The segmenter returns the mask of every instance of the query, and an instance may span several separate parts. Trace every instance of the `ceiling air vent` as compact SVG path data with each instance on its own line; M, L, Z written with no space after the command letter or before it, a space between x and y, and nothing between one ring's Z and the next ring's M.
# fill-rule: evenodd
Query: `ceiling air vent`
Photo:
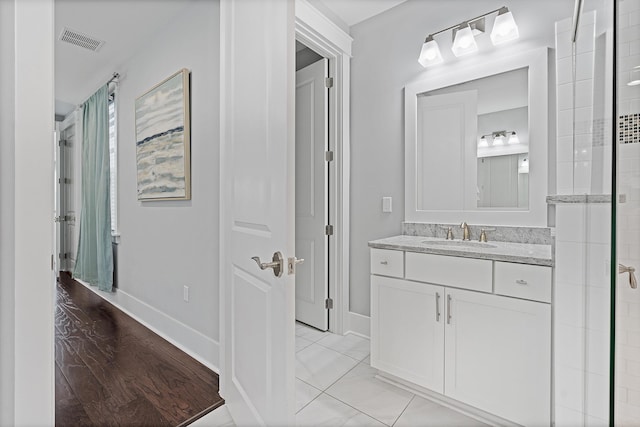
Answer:
M96 52L103 46L105 42L88 35L75 30L70 29L65 27L59 36L59 40L68 43L90 50Z

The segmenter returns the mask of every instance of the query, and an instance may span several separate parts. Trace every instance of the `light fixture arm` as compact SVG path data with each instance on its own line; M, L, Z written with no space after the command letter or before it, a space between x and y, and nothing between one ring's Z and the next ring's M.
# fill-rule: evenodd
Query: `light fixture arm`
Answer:
M425 42L437 35L445 32L451 30L458 28L465 24L470 24L478 20L497 12L500 12L508 7L504 6L499 8L483 14L471 19L467 20L455 25L453 25L444 29L430 34L425 38Z

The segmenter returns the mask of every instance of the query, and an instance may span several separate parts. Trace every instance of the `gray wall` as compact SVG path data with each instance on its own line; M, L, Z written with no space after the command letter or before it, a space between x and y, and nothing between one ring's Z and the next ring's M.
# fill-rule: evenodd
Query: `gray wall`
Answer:
M217 1L202 0L194 2L171 22L137 54L116 69L122 76L118 96L119 154L119 225L122 239L118 249L118 288L176 320L218 342L219 337L218 302L218 228L219 96L219 5ZM141 202L137 201L134 104L135 98L182 68L191 70L191 139L192 201ZM183 285L190 286L190 302L183 302ZM179 341L181 337L171 337Z
M436 36L446 61L436 68L424 69L416 62L421 46L427 35L494 9L502 5L487 0L434 2L419 0L411 0L350 28L354 40L351 67L351 189L350 311L369 316L370 309L368 241L401 233L401 223L404 217L404 143L403 88L407 83L466 67L492 56L506 55L543 46L554 47L554 21L571 16L573 9L573 0L508 1L504 2L512 11L520 31L520 38L517 42L497 47L491 45L488 34L485 34L479 52L464 58L455 58L442 46L451 33ZM393 213L382 214L382 196L393 196Z
M14 188L15 184L14 175L14 101L15 97L14 82L14 3L10 1L0 1L0 425L7 426L14 424L14 291Z

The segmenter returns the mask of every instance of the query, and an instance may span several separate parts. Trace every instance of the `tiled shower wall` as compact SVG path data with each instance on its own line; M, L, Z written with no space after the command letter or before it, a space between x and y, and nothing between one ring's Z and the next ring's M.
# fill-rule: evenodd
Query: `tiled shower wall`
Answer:
M555 254L554 319L555 419L557 426L608 426L609 368L610 223L611 203L588 203L584 195L610 193L611 120L605 120L612 115L605 104L610 98L611 88L605 85L607 42L611 38L606 29L606 11L592 10L582 14L576 45L571 42L572 18L556 23L557 144L556 158L557 194L577 196L569 203L558 203L555 207L556 245Z
M640 86L626 86L630 80L640 78L640 72L633 74L633 68L640 65L640 0L623 0L618 3L618 105L619 124L618 153L618 192L623 198L618 205L617 218L617 240L618 259L620 263L640 268L640 131L638 120L640 116ZM630 289L627 274L618 276L617 292L616 327L616 425L635 426L640 425L640 289Z

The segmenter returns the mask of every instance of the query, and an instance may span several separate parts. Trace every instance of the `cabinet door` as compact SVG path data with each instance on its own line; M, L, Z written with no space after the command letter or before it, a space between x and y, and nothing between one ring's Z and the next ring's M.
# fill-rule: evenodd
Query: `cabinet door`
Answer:
M541 303L448 288L445 302L447 307L445 342L445 395L517 423L529 426L550 424L550 387L551 373L550 326L551 320L550 305Z
M440 393L443 393L444 329L444 288L420 283L372 275L371 280L372 287L371 332L371 366Z

